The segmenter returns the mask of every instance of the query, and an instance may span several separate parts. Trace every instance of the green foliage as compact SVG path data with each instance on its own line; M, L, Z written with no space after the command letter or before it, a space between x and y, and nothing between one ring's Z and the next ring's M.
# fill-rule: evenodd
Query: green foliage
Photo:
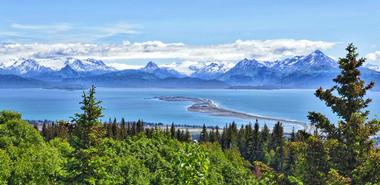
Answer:
M21 118L21 114L16 112L10 111L0 111L0 124L2 124L8 121L13 120L20 120Z
M62 165L63 161L57 150L46 143L40 134L30 125L27 122L20 120L20 116L6 117L0 125L0 155L2 166L0 172L0 180L9 184L48 184L55 183L58 181L62 171Z
M255 184L256 180L247 166L249 166L249 163L243 159L237 149L230 149L223 151L218 143L203 143L202 146L209 156L210 165L209 170L207 177L209 184L229 184L233 185L233 184L237 185L244 184Z
M307 141L307 147L305 157L305 171L303 177L303 181L308 183L317 185L320 184L324 184L325 180L325 173L326 175L328 169L327 160L327 156L323 143L319 137L311 136Z
M7 184L8 180L11 175L12 168L11 165L11 160L9 156L5 150L0 149L0 184Z
M329 185L350 185L351 183L351 179L346 177L341 176L335 169L330 169L330 171L328 172L326 184Z
M208 184L207 177L208 170L209 166L209 160L207 154L203 150L198 144L185 144L179 152L175 158L174 162L175 172L176 172L175 179L175 184L185 184L183 185L200 184L198 185Z
M380 150L378 149L370 152L369 156L367 157L365 161L356 168L353 173L353 180L358 184L364 184L368 182L370 182L374 184L380 184Z

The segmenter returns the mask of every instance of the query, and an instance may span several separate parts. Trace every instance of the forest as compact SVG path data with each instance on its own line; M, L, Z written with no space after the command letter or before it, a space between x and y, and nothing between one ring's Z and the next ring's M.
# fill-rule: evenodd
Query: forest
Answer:
M176 128L174 124L164 127L156 125L147 125L141 120L133 122L115 119L112 123L103 123L101 119L103 115L102 102L96 98L96 90L94 86L82 94L81 112L74 114L70 121L58 121L40 126L31 124L23 119L20 113L5 110L0 112L0 184L180 184L197 184L201 185L228 184L241 185L290 184L331 185L366 184L380 184L380 149L376 147L372 137L380 131L380 121L368 118L369 112L365 109L372 101L365 97L367 91L374 87L374 82L365 83L360 77L360 68L366 60L359 58L356 47L352 43L346 48L347 52L345 57L338 59L341 72L333 81L336 85L328 89L320 88L316 90L315 96L325 103L328 108L339 116L339 123L333 123L321 113L309 111L308 120L315 128L312 134L302 130L293 132L289 135L285 134L282 122L277 122L272 129L258 122L240 126L233 122L222 128L209 128L204 125L198 140L193 140L189 130Z

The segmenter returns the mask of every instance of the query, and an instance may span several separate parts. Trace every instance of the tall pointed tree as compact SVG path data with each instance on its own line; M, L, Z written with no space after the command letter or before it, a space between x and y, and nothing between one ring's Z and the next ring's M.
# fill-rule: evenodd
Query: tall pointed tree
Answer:
M99 141L104 135L103 128L102 130L100 119L103 116L102 113L103 108L100 105L101 101L96 100L95 95L95 88L93 85L86 94L86 92L83 92L82 99L81 103L80 101L82 113L76 113L72 121L75 123L71 140L72 143L75 148L88 148L99 143Z
M209 141L209 138L207 129L204 123L203 125L201 133L200 131L200 136L199 141L201 142L205 142Z
M338 124L335 125L329 121L329 119L320 113L312 112L309 113L308 117L311 123L318 129L329 139L335 139L342 145L343 151L340 151L345 155L341 155L341 164L337 165L344 174L350 176L353 169L360 164L363 159L365 159L368 153L373 146L373 143L370 139L371 136L376 134L380 128L380 124L378 120L366 120L369 112L365 109L371 101L371 99L365 98L367 91L374 87L374 82L367 84L360 78L360 68L366 60L363 58L358 59L357 49L351 42L346 49L347 53L346 58L339 58L339 67L341 70L340 74L334 79L335 85L331 88L327 89L319 88L314 94L336 113L341 119Z

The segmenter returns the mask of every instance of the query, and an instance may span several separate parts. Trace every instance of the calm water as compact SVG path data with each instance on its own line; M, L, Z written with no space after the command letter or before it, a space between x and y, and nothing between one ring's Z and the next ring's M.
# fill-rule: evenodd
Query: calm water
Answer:
M186 108L192 102L168 102L150 99L155 96L181 96L205 98L215 101L218 105L222 107L252 114L307 122L307 111L318 111L324 113L329 117L336 120L335 116L313 95L314 90L228 90L164 89L129 89L97 88L97 98L103 101L103 106L105 109L103 121L114 117L119 118L123 117L127 120L133 120L142 119L149 122L188 124L200 125L204 123L210 125L218 125L222 126L229 122L234 121L241 123L248 123L250 120L242 120L234 118L216 117L201 113L186 112ZM79 103L82 91L73 91L50 89L0 89L0 109L10 109L22 112L25 119L41 120L46 119L51 120L64 119L68 120L74 113L79 111ZM380 92L370 92L369 95L374 101L369 108L372 112L371 116L377 118L380 113ZM288 124L287 129L294 127ZM272 125L269 121L265 123Z

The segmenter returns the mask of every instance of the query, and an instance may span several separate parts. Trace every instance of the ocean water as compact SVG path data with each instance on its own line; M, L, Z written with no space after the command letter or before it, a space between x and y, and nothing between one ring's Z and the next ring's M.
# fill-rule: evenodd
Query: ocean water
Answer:
M97 88L97 98L102 101L102 105L105 110L103 120L105 121L112 118L131 120L143 119L144 121L151 122L169 124L173 122L177 124L205 125L214 125L223 126L227 123L234 121L240 124L245 124L256 120L245 120L234 118L213 116L203 113L188 112L185 108L193 103L190 102L169 102L151 99L156 96L181 96L201 98L206 98L212 100L221 107L242 112L258 115L307 122L307 115L308 111L317 111L325 114L335 122L338 118L320 101L314 95L314 90L242 90L220 89L152 89L108 88ZM68 120L79 110L82 91L78 90L73 91L53 89L0 89L0 109L14 110L22 113L24 119L37 120ZM368 96L374 100L368 109L371 111L371 117L375 118L379 118L380 112L380 92L369 92ZM288 130L294 127L301 130L300 126L289 124L284 127ZM274 125L270 121L259 120L260 124Z

